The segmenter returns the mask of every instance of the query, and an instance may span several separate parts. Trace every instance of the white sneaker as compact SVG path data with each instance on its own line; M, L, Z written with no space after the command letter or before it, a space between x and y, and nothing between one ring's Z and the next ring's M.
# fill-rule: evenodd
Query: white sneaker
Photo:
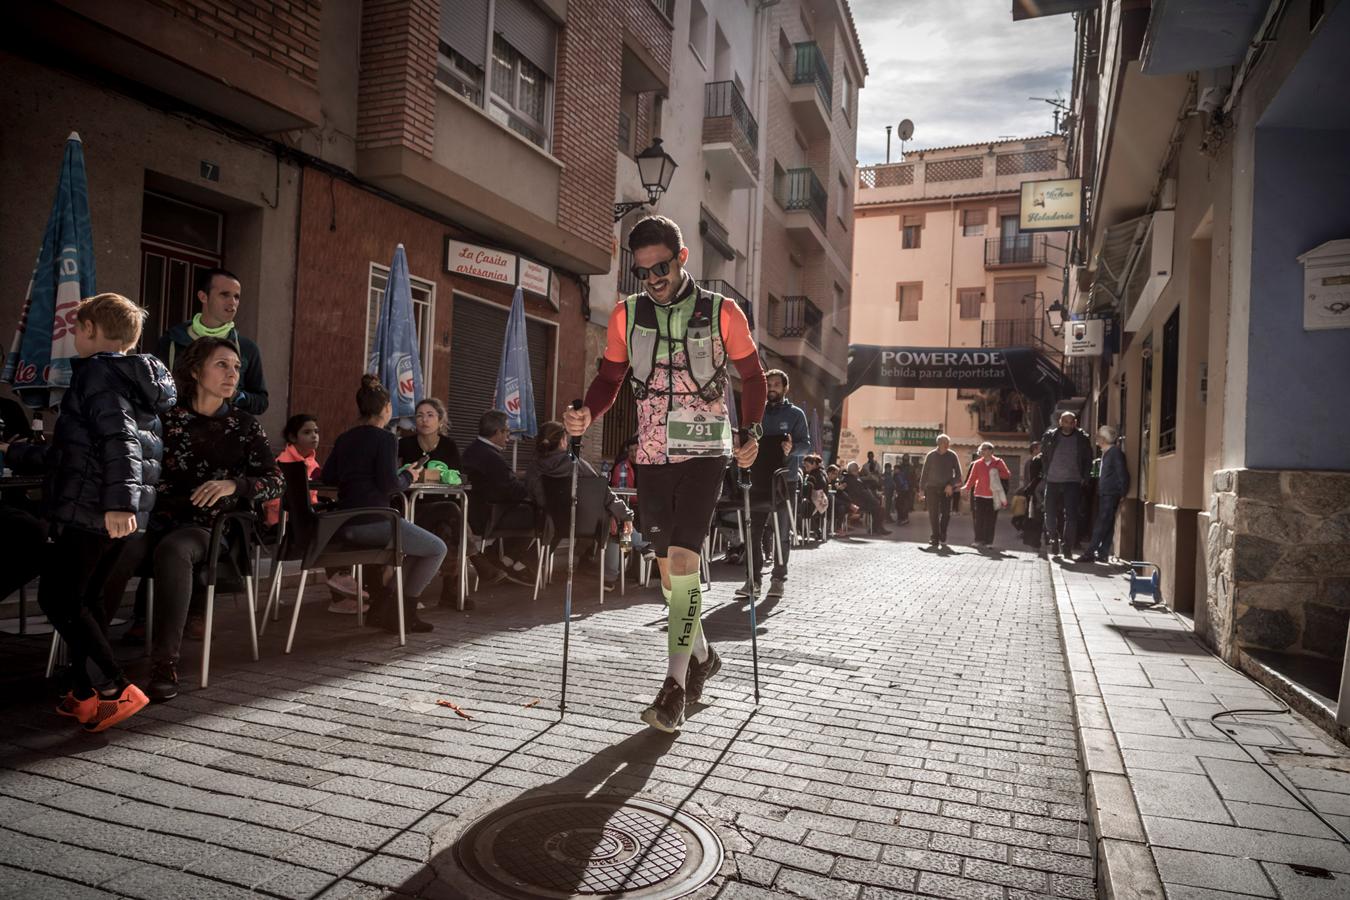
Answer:
M334 576L325 576L326 583L330 590L349 597L357 596L358 588L355 579L349 575L336 575ZM366 591L360 591L361 599L366 600L370 598Z
M344 599L331 602L328 608L328 612L336 614L347 615L354 615L358 613L357 600L353 597L348 597ZM361 605L361 612L364 613L369 610L369 604L366 603Z

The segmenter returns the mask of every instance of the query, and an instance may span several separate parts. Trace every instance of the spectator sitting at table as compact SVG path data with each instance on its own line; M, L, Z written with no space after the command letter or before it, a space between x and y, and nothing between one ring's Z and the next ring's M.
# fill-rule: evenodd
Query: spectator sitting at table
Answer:
M459 470L461 466L458 447L449 434L450 423L443 403L437 398L429 397L419 400L415 407L415 433L398 440L399 463L406 466L426 458L421 480L434 483L443 483L440 469L431 465L437 461L450 470ZM441 538L450 549L440 568L442 579L440 606L455 606L458 586L459 540L460 511L459 500L443 496L421 496L416 505L414 520L416 524ZM471 608L473 602L466 598L465 608Z
M238 350L230 340L210 336L199 338L177 356L177 404L163 415L164 445L161 481L151 527L160 534L154 550L155 601L151 675L148 692L152 700L165 701L177 696L179 652L192 601L199 589L195 587L194 568L206 561L212 527L219 515L282 495L283 482L264 431L253 416L230 404L238 392L241 367Z
M568 452L568 437L561 422L549 421L542 425L536 438L536 459L528 468L525 480L533 502L541 509L546 508L544 478L570 478L572 471L572 459ZM633 535L633 514L627 505L611 491L607 489L606 506L613 520L611 534L620 528L626 533ZM607 546L605 564L606 589L612 589L618 577L619 554L617 542L613 541ZM593 468L587 461L579 460L579 476L599 477Z
M301 413L290 416L282 429L286 447L277 457L277 463L304 462L309 481L316 482L321 468L316 455L320 440L320 431L317 417L311 414ZM337 568L325 569L325 581L332 594L343 595L333 597L328 609L330 613L352 615L357 613L356 598L359 593L363 601L367 599L366 592L362 592L350 572ZM279 525L281 516L281 499L266 501L263 507L265 526L271 527ZM320 499L317 490L310 492L310 505L319 508L332 503Z
M355 396L361 422L339 436L321 473L322 481L338 488L337 506L341 509L387 507L393 495L405 490L422 476L423 467L417 463L400 470L397 461L397 438L386 429L392 414L390 394L374 375L366 374ZM447 551L445 543L434 534L402 518L399 524L405 571L403 605L405 626L408 631L429 632L434 627L417 616L417 601L436 574ZM398 633L396 598L391 594L388 581L393 572L384 570L368 587L371 598L370 624ZM389 523L377 520L347 524L338 535L344 542L357 546L384 547L393 541Z
M841 480L841 485L850 502L864 512L872 516L870 535L886 535L890 533L884 526L881 502L875 491L871 489L863 479L857 462L851 462Z
M501 454L510 438L508 414L500 410L489 410L480 417L478 436L461 454L461 467L472 488L469 512L472 531L481 536L489 523L493 506L499 504L512 506L497 523L499 529L530 529L534 527L536 512L529 500L529 491L525 483L512 470ZM516 584L533 587L534 575L521 559L530 543L521 538L504 542L500 553L505 576ZM476 563L491 563L486 555L475 558Z

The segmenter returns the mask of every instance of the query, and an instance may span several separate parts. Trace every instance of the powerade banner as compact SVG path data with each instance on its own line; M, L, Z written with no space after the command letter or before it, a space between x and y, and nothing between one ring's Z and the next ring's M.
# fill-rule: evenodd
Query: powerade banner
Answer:
M854 344L849 349L847 393L864 386L915 388L946 388L979 389L1010 387L1030 397L1067 394L1072 388L1057 367L1041 353L1030 347L996 348L956 348L888 347Z

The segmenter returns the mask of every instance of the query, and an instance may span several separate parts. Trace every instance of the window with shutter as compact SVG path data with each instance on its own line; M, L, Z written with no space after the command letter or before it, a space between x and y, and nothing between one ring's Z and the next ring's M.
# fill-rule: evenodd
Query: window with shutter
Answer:
M902 243L902 249L918 249L921 245L921 235L924 223L923 215L906 214L901 217Z
M984 296L984 288L975 288L958 290L959 317L963 319L979 319L981 315L981 306Z
M987 217L987 209L980 209L968 209L962 211L962 230L963 236L984 236Z
M896 284L896 297L898 308L899 321L917 321L919 317L919 304L922 298L922 283Z
M451 422L451 435L462 450L477 437L478 418L493 407L498 367L510 308L456 292L453 299L450 375L447 383L443 383L444 397ZM540 424L548 420L554 406L550 392L555 346L555 328L552 324L526 317L526 331L537 420ZM519 442L518 465L522 469L535 458L533 441L526 439Z

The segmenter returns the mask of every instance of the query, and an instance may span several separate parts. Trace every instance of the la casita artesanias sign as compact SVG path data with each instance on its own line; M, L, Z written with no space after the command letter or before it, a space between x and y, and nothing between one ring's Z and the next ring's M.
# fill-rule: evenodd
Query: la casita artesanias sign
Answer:
M948 388L971 389L1012 388L1030 398L1050 401L1073 394L1073 385L1045 355L1032 347L982 348L888 347L850 344L846 394L865 386L912 388Z

